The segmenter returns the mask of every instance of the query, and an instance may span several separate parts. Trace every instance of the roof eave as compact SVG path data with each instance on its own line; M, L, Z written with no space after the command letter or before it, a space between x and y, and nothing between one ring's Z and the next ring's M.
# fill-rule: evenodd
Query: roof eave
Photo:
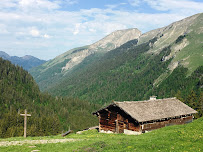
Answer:
M108 107L116 105L114 102L113 103L105 107L98 110L94 112L92 112L93 115L97 115L98 117L98 113L103 110L107 109Z

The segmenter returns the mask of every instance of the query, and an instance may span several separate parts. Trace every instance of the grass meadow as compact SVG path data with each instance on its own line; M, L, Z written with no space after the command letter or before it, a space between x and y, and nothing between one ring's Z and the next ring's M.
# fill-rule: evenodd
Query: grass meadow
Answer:
M198 118L200 119L195 120L191 123L183 125L169 126L143 134L135 136L136 135L113 134L109 134L99 133L95 130L86 131L81 134L77 134L73 133L65 137L61 137L61 135L56 136L38 137L29 137L25 139L22 137L16 137L4 139L0 139L0 143L6 141L10 142L15 141L36 140L69 139L67 138L76 139L80 139L79 141L60 143L35 144L27 144L11 146L0 146L0 152L29 152L33 151L48 152L65 152L63 151L70 152L101 152L105 151L110 152L132 152L130 151L147 152L153 151L160 152L198 152L203 151L203 118Z

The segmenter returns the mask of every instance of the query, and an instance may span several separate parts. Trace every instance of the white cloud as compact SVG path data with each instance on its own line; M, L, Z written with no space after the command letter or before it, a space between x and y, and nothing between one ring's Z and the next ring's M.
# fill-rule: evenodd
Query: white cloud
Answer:
M194 14L198 12L203 12L203 4L202 2L198 2L190 0L144 0L141 2L145 3L155 10L160 11L167 11L171 13L182 14L183 16L183 14L188 16L189 15Z
M5 25L4 24L0 24L0 34L9 34L9 33Z
M80 31L80 25L82 24L78 23L75 25L75 29L73 33L75 35L77 35Z
M20 0L19 3L19 4L22 8L23 9L33 8L36 9L51 9L49 10L54 9L58 9L60 7L57 3L53 1L54 2L47 0Z
M78 4L78 1L76 0L65 0L64 3L69 5Z
M129 0L127 1L131 4L129 5L135 6L139 6L141 2L141 0Z
M92 31L90 32L97 31L103 35L105 35L109 34L114 31L116 30L125 29L127 28L127 26L123 24L118 23L117 24L115 20L115 22L107 21L105 23L97 20L96 21L86 22L82 24L83 29L82 27L83 32L87 30Z
M113 31L128 28L137 28L144 32L157 28L165 26L173 22L184 18L190 15L201 12L203 3L184 0L177 1L173 0L168 1L164 0L144 0L149 6L155 9L164 11L164 13L159 13L161 12L151 14L145 13L140 13L136 11L119 9L119 5L130 5L125 3L124 4L120 3L106 6L106 9L95 8L89 9L83 9L76 11L69 11L64 9L63 5L74 5L79 2L75 0L4 0L0 0L0 50L7 51L17 50L16 52L22 53L22 51L29 50L33 50L32 54L39 57L41 56L40 51L53 56L52 58L72 48L90 44L100 39ZM144 3L143 1L137 0L130 0L129 2L136 7ZM43 50L46 50L53 53L51 54ZM43 57L48 59L48 56ZM166 14L165 11L169 11Z
M147 2L152 8L163 11L173 10L184 9L193 9L197 11L203 11L203 3L193 1L185 0L177 0L179 1L175 0L145 0L145 2Z
M106 5L107 8L112 9L113 9L117 8L122 5L126 5L128 3L120 3L116 4L112 5L113 4L109 5Z
M32 28L30 31L31 36L35 37L39 37L40 36L40 32L35 28Z
M44 34L43 37L47 39L51 38L51 36L47 34Z
M17 0L1 0L0 3L0 9L11 8L18 6L17 5Z
M32 37L42 38L49 39L52 37L53 36L51 36L47 34L41 34L41 33L36 27L32 27L30 30L30 32L29 32ZM26 36L26 33L22 32L18 32L17 34L19 35L23 35Z

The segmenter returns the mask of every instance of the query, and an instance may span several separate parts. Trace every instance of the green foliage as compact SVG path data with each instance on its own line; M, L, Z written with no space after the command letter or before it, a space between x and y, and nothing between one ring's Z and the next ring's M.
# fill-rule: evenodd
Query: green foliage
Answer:
M184 39L185 35L180 35L182 36L179 36L175 42L175 43L179 43L180 42Z
M97 119L93 116L91 114L95 109L99 108L97 105L91 104L89 102L76 99L68 98L53 97L46 93L40 93L39 89L32 77L28 72L24 70L20 67L12 65L9 61L4 60L0 58L0 122L0 137L23 136L23 128L24 124L23 117L18 114L23 113L25 108L32 116L28 118L28 123L27 136L34 136L55 135L61 133L62 130L66 130L70 127L74 130L83 129L91 126L92 125L96 125Z
M76 49L70 53L72 54L85 50L87 48L79 48L77 49Z
M173 71L171 75L166 78L158 87L154 88L151 94L149 95L153 95L154 94L158 96L158 98L172 97L175 96L182 101L194 109L198 111L198 114L196 114L196 117L201 117L203 114L203 109L202 104L203 106L202 96L203 94L202 89L203 81L202 76L203 70L203 66L201 66L193 72L191 76L187 77L187 71L189 70L181 66L179 66Z
M43 87L41 88L46 89L47 89L47 84L52 85L52 83L54 84L57 78L58 79L60 78L62 74L61 75L62 67L63 67L67 64L66 63L70 61L70 59L65 59L64 61L60 63L55 65L51 68L49 68L44 74L43 72L39 78L36 74L33 74L33 77L37 77L36 80L36 81L40 81L39 85L43 85ZM41 71L41 70L43 71L44 69L42 68L38 69L38 67L33 68L30 72L32 73L33 70Z
M83 100L87 100L96 103L104 104L105 102L109 102L112 100L140 100L144 98L149 98L144 96L146 92L150 91L153 87L153 83L159 76L162 73L166 70L168 65L171 61L162 62L163 56L167 56L170 52L170 47L164 48L160 54L156 55L146 54L152 44L158 39L154 37L154 39L140 45L136 46L137 40L130 41L118 48L109 52L102 56L97 60L92 61L92 63L85 66L79 70L73 70L72 73L67 76L65 80L49 90L52 94L57 95L67 96L78 97ZM87 62L86 58L83 62Z
M57 115L52 112L52 111L45 108L44 102L47 98L43 95L41 95L38 87L31 75L20 67L12 65L9 61L6 61L0 58L0 93L1 91L0 98L0 102L1 106L0 111L0 137L23 136L23 117L19 116L19 114L24 112L24 108L28 110L28 112L32 113L32 117L28 119L28 130L29 130L28 134L33 136L38 135L43 135L58 134L61 129L59 125L60 123ZM45 122L53 118L54 124L49 123L43 124ZM43 131L37 131L41 129L39 128L43 128ZM54 130L50 128L55 127Z

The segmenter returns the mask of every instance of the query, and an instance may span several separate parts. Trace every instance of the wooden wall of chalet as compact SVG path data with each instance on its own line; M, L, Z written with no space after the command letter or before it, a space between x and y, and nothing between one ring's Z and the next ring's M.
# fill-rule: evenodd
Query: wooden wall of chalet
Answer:
M134 131L140 131L140 125L134 121L131 117L118 108L114 107L111 108L107 110L102 110L104 111L100 112L99 121L99 130L110 131L119 133L123 133L124 131L124 129L126 129Z
M142 131L146 131L146 130L148 131L160 128L167 126L173 125L184 124L192 121L193 120L193 116L185 116L187 117L177 118L176 118L168 120L158 122L150 123L143 124Z
M100 112L99 121L99 130L109 131L116 132L116 125L117 113L113 111L109 112L105 111L101 113Z

